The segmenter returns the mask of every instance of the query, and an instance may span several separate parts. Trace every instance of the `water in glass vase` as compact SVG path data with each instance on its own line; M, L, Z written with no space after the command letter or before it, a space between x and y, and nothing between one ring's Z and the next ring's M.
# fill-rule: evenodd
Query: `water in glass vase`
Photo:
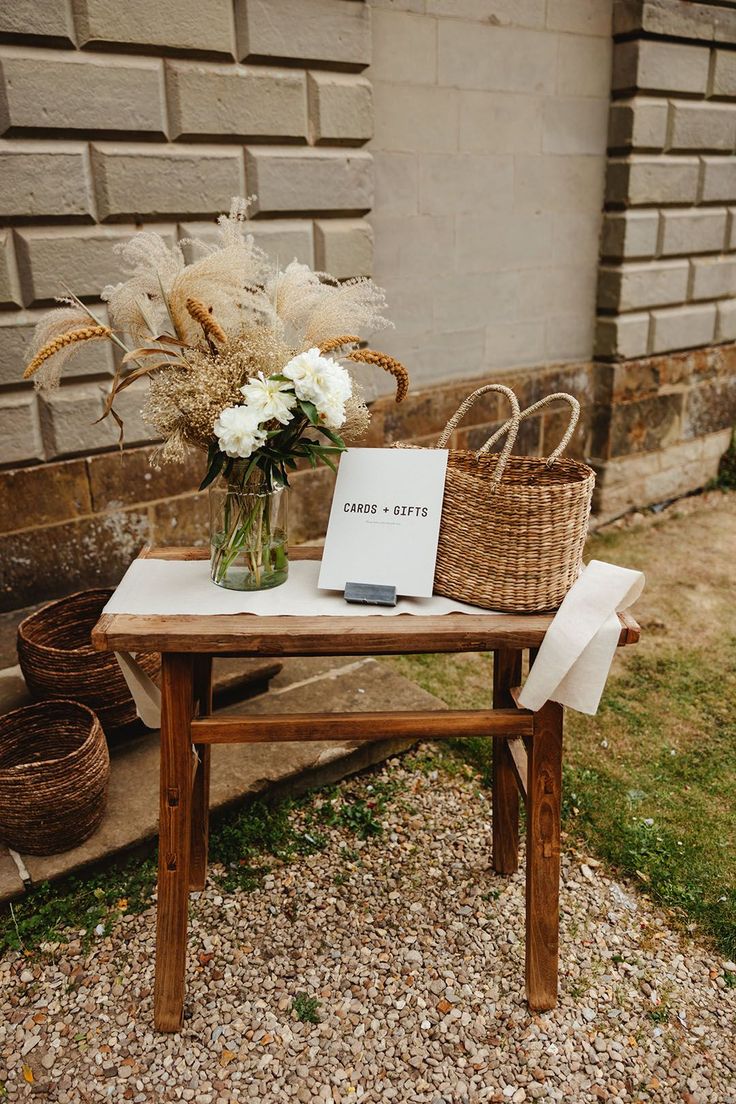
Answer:
M211 579L218 585L228 589L249 591L273 588L284 583L288 576L287 492L283 487L268 492L262 485L255 487L248 483L245 488L235 480L211 485L209 491L210 521Z

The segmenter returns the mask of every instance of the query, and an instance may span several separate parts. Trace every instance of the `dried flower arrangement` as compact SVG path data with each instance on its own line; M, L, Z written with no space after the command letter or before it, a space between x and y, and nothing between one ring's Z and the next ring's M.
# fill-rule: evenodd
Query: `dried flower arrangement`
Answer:
M111 340L122 350L101 417L113 416L123 435L123 423L114 406L117 395L144 376L150 383L141 415L163 440L153 462L181 460L190 445L207 451L207 466L201 489L221 476L233 495L264 495L288 485L288 473L304 461L315 468L320 461L334 468L332 456L364 436L371 418L360 388L343 362L376 364L395 377L397 403L405 397L409 383L406 368L388 355L358 347L361 340L354 331L380 329L390 324L384 316L385 294L367 277L340 282L295 260L282 269L272 264L247 231L247 200L234 198L229 214L219 217L217 245L191 238L187 242L195 258L187 264L180 243L170 247L157 233L143 231L118 248L128 278L101 291L111 320L107 326L73 294L39 321L25 378L33 377L41 391L57 387L64 364L82 347L92 341ZM248 547L251 568L263 566L266 510L240 502L228 505L218 539L216 580L227 586L227 571ZM263 571L255 570L256 585L262 585Z
M209 460L203 486L222 472L227 479L241 459L251 459L248 472L269 488L288 483L288 473L300 459L330 463L330 455L364 435L370 418L358 385L340 361L376 364L396 377L398 403L409 388L407 370L390 356L361 348L354 330L385 328L385 294L366 277L339 282L294 260L283 270L272 264L247 231L247 200L234 198L229 214L218 218L219 242L214 246L193 238L186 241L197 258L187 265L180 244L170 246L158 234L143 231L118 248L128 277L122 283L104 288L101 297L108 303L109 327L74 295L58 300L65 305L46 314L37 326L30 361L24 373L43 391L57 387L64 364L83 346L92 341L111 340L123 351L107 397L103 417L112 416L123 427L114 407L115 397L136 380L148 377L150 385L142 416L163 439L157 460L180 460L189 445L207 450ZM313 430L324 440L308 436Z

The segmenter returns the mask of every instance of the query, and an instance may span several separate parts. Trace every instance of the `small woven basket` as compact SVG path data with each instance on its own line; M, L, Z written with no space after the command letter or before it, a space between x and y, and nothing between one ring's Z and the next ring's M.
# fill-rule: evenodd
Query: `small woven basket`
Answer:
M515 394L503 385L491 384L478 389L467 398L447 424L436 446L445 449L456 426L481 394L498 390L509 399L513 415L477 452L449 449L434 585L436 593L498 611L538 612L556 609L579 574L595 477L588 465L561 456L574 431L579 415L579 404L574 397L561 393L548 396L521 412ZM559 446L546 458L511 455L521 421L559 398L571 405L571 420ZM491 446L505 434L506 438L501 454L488 454Z
M53 602L25 618L18 627L17 645L20 665L31 694L38 699L72 699L86 704L96 712L106 733L133 723L137 717L135 705L114 654L94 651L90 641L90 633L113 592L110 588L82 591ZM160 673L160 656L155 653L139 653L135 660L146 673L156 680Z
M0 717L0 840L15 850L32 855L48 855L71 849L86 840L98 827L104 814L109 778L109 755L102 727L93 711L78 702L57 700L29 705Z

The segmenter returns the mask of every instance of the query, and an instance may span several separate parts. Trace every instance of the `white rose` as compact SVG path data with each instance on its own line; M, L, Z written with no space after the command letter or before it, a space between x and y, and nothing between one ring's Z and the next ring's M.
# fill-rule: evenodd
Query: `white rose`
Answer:
M246 406L225 407L214 424L214 432L218 439L221 451L225 452L229 457L246 459L266 441L266 431L260 427L258 415Z
M278 420L282 425L286 425L293 417L292 410L296 403L296 399L291 382L277 380L266 376L261 372L240 389L247 402L248 408L258 415L261 421Z
M313 402L324 424L331 428L339 428L345 420L345 403L352 393L352 383L349 374L345 368L332 359L322 355L317 348L311 348L293 358L283 369L283 374L293 381L296 394L300 400Z

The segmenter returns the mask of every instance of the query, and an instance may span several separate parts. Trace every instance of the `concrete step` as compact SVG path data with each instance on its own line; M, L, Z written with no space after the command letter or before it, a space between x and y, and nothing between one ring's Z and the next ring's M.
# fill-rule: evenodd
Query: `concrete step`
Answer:
M220 809L257 795L299 794L317 786L328 784L408 748L412 741L381 738L379 731L374 742L341 741L244 745L215 745L212 749L211 809ZM337 658L285 659L282 670L271 680L270 691L219 711L225 714L358 711L444 708L443 703L375 659ZM147 732L119 743L111 748L111 777L107 811L100 829L85 843L69 852L47 857L20 855L31 884L57 879L89 866L101 864L154 838L157 832L159 732ZM17 866L5 847L0 850L0 902L21 895L26 888Z

